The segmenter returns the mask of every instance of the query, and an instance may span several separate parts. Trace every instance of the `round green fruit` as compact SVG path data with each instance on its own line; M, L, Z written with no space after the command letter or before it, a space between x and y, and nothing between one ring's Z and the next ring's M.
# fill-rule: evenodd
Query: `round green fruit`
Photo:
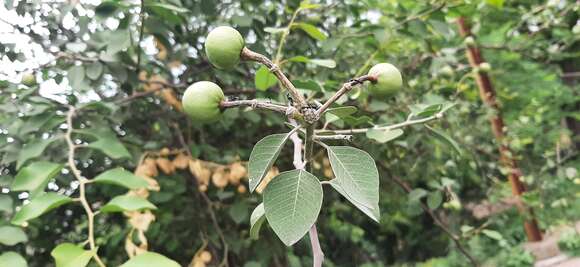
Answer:
M368 75L377 77L377 80L371 85L370 89L371 93L382 96L390 96L394 94L399 91L402 87L403 82L401 74L397 68L393 65L388 63L381 63L374 66L369 70Z
M201 81L193 84L188 87L185 92L182 99L182 104L185 111L193 121L203 123L213 122L217 120L221 117L220 103L224 101L225 97L221 88L213 82L205 81Z
M240 56L245 44L244 40L240 33L234 28L227 26L220 26L211 31L207 36L205 43L205 50L208 58L212 65L220 69L230 69L237 65L240 60Z
M36 85L36 78L34 74L30 73L25 73L27 74L23 74L21 81L21 83L27 86L32 86Z

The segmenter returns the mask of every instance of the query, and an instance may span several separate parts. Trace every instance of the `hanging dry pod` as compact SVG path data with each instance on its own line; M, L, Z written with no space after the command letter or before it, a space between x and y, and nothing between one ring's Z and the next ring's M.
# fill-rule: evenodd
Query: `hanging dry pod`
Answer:
M239 162L233 162L229 167L230 171L229 176L229 182L234 185L235 185L239 184L241 179L247 176L247 169Z
M174 173L175 169L171 161L170 161L166 158L157 158L156 161L157 165L162 172L168 175Z
M177 169L184 169L188 168L189 164L189 157L183 153L179 153L173 160L172 162L173 166Z
M196 159L191 159L189 162L189 168L190 172L197 180L199 185L208 185L211 176L211 172L209 169L202 165L201 161Z
M219 188L224 188L228 183L228 179L226 171L224 167L218 167L211 176L213 185Z

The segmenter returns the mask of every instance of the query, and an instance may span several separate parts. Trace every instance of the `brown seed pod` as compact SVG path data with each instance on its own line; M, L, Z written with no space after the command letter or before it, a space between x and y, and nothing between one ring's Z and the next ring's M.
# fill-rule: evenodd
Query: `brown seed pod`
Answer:
M208 188L208 185L206 184L200 184L199 187L198 186L200 192L206 192Z
M200 185L208 185L211 176L211 172L209 169L202 165L201 161L196 159L190 159L189 162L189 168L190 172L197 180Z
M209 263L211 261L212 257L211 253L209 251L205 251L204 249L204 251L200 253L200 257L203 262L205 263Z
M212 182L216 187L220 188L224 188L228 183L228 179L227 174L224 167L218 167L214 172L212 175Z
M189 157L183 153L179 153L173 160L172 162L176 169L184 169L188 168L189 164Z
M239 184L241 179L247 176L247 169L239 162L233 162L229 167L230 172L228 177L229 179L230 183L235 185Z
M168 175L174 173L175 169L171 161L170 161L166 158L157 158L156 160L157 166L161 169L163 173L168 174Z
M243 194L247 192L247 188L244 185L240 184L237 188L237 192L241 194Z
M168 156L171 152L169 148L165 147L163 148L159 151L159 155L164 156Z

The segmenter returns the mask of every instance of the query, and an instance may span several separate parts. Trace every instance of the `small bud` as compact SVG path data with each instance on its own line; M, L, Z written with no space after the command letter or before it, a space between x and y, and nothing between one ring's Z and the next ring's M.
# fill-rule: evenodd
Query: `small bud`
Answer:
M464 44L470 47L475 46L475 39L471 36L469 36L464 39Z

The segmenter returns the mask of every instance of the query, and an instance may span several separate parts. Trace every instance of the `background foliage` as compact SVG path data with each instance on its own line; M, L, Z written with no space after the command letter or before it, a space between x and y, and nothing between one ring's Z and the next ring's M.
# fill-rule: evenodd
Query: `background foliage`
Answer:
M250 49L275 57L281 32L299 5L299 1L146 1L4 1L5 12L17 13L19 20L1 21L16 35L25 37L44 52L37 55L4 39L0 45L2 63L14 62L16 72L0 73L0 153L1 157L0 232L1 253L18 252L31 266L48 266L53 248L64 242L81 244L87 237L86 214L78 203L64 205L18 228L8 223L26 200L43 190L78 198L79 184L65 165L69 151L65 141L67 127L74 127L77 166L85 177L92 178L117 166L152 179L146 192L130 188L134 194L145 197L158 208L140 219L155 217L145 232L147 249L167 256L183 265L199 263L200 251L209 251L212 256L207 265L218 265L226 254L230 266L309 266L312 258L307 240L286 248L267 226L262 229L259 240L250 239L249 218L251 210L261 202L261 194L249 194L233 170L243 172L252 147L261 137L286 130L283 119L273 114L250 112L246 109L227 110L223 120L213 125L192 125L181 111L178 99L187 85L203 79L218 83L229 97L287 100L269 73L245 62L229 73L210 67L202 47L207 31L219 25L232 25L243 34ZM424 262L426 266L463 266L467 264L447 236L418 205L422 198L461 238L475 258L493 264L509 261L514 266L526 266L531 260L519 247L525 240L521 218L513 208L483 216L475 216L477 204L502 205L510 195L487 118L491 113L481 102L454 20L460 15L469 18L493 79L509 132L509 143L524 172L524 181L530 189L523 200L535 209L541 227L546 230L578 220L580 214L578 156L580 126L578 74L580 25L577 1L344 1L321 1L322 7L300 11L281 52L284 71L310 97L330 96L346 80L364 73L376 62L389 62L402 69L406 89L391 100L369 97L363 87L341 101L360 108L351 118L331 122L336 125L369 126L369 120L390 124L405 120L407 113L424 105L447 101L457 103L442 120L430 126L454 139L459 150L421 125L406 129L404 135L387 143L357 137L351 144L369 152L380 167L381 223L373 222L336 193L327 189L318 225L327 266L370 266L401 265ZM99 256L112 267L128 260L126 236L140 249L144 240L129 219L138 216L130 213L104 213L96 215L95 233ZM114 185L89 184L85 195L96 210L128 190ZM34 170L36 165L46 177L40 185L27 185L15 190L13 181L25 170ZM280 171L292 169L290 149L284 151L275 165ZM321 157L314 171L318 177L327 177L329 166ZM392 182L393 177L402 179L415 189L408 195ZM25 73L33 73L38 83L28 86L19 81ZM72 126L65 121L71 105L77 109ZM46 57L45 62L18 67L36 57ZM47 162L57 163L52 175L47 174ZM452 196L461 202L460 206L445 205ZM577 249L572 239L566 243Z

